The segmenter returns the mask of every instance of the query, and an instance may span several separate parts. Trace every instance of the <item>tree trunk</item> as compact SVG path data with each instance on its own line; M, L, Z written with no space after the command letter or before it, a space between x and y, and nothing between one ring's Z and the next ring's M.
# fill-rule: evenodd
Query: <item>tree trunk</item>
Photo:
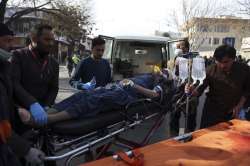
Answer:
M2 0L0 3L0 22L3 23L4 22L4 18L6 9L7 1L9 0Z

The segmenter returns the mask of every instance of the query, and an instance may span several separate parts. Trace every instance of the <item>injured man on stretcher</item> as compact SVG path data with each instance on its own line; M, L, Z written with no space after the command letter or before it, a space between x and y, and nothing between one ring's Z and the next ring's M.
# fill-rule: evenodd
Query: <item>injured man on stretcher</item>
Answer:
M48 118L47 124L49 124L61 121L86 117L94 116L101 112L103 112L114 109L117 109L127 105L128 104L142 98L150 98L159 102L162 102L164 99L164 95L168 90L169 87L172 83L172 75L170 71L166 69L162 70L154 70L154 72L147 74L139 75L135 77L115 82L104 87L99 87L93 90L82 91L75 94L54 105L53 107L47 109L47 114ZM21 119L24 123L32 125L36 125L31 115L27 110L23 109L19 109L19 115Z

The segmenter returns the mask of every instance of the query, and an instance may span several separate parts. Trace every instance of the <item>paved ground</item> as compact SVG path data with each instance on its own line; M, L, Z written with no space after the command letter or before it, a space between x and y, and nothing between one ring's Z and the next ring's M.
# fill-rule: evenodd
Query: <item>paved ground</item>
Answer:
M69 78L67 70L68 69L64 66L60 66L59 81L59 91L58 95L56 99L56 102L58 102L68 97L74 93L78 91L74 89L69 85Z
M68 83L69 79L66 67L64 66L60 66L60 80L59 85L60 87L58 96L56 100L56 102L58 102L68 97L77 91L70 87ZM152 125L154 121L154 119L146 122L132 130L122 134L124 135L122 136L133 140L142 140L143 137ZM169 115L166 115L166 117L164 121L160 127L154 135L149 143L153 143L169 138ZM200 101L200 105L198 106L197 127L199 127L200 121L201 111L204 99L204 95ZM80 158L75 161L72 165L77 165L84 162L84 158ZM182 118L181 117L180 121L182 128L184 125L184 119ZM61 162L59 162L59 165L61 165ZM115 147L111 149L116 149Z

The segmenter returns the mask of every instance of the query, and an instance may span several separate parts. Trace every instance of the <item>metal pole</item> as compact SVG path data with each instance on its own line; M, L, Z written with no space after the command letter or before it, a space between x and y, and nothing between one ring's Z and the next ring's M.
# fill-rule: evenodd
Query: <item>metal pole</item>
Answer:
M188 130L188 123L189 107L189 103L190 97L188 93L187 96L186 101L186 105L185 120L185 128L184 132L185 134ZM188 82L187 82L189 86L191 82L191 73L192 69L191 71L192 63L192 59L191 55L193 54L189 53L188 54Z

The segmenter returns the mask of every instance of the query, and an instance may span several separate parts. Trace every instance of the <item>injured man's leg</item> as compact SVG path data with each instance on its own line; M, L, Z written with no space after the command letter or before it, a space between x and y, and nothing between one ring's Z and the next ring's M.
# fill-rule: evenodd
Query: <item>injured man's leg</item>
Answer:
M121 108L119 107L124 106L128 103L134 99L134 98L130 97L124 90L120 88L112 89L102 89L104 88L90 92L77 93L52 106L52 107L47 109L48 117L48 124L54 123L56 122L79 118L91 117L95 116L102 111L107 111L112 109ZM28 111L24 109L20 109L19 114L23 122L25 123L36 125L32 119L32 117Z
M64 111L57 111L56 109L50 108L47 110L48 120L47 124L50 124L55 123L61 121L72 119L72 117L68 112ZM36 125L31 115L27 110L23 108L19 108L18 111L20 118L21 119L23 123L31 125Z

